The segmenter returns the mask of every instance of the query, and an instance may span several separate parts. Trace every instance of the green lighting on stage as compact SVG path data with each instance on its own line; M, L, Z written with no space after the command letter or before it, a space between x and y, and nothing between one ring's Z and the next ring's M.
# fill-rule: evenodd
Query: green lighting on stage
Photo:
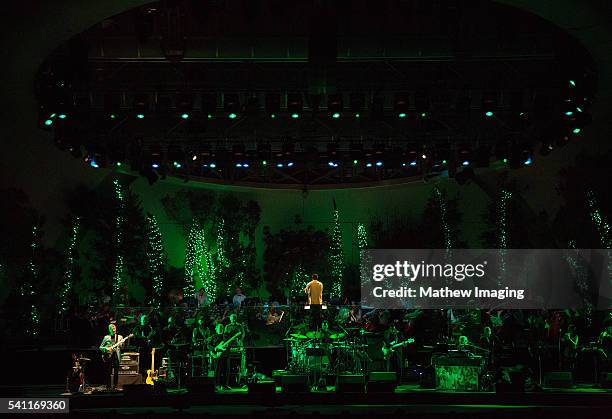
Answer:
M116 166L119 167L123 166L122 165L122 163L120 162L116 162Z
M263 166L267 166L267 161L265 160L263 160L262 163Z
M51 113L49 117L50 118L54 118L56 115L56 113Z
M58 115L58 118L60 119L64 119L68 116L66 114L62 113Z
M572 130L573 134L579 134L581 131L581 129L579 128L575 128Z
M579 112L583 112L583 109L580 107L576 107L576 110Z
M342 285L344 268L344 256L342 242L342 231L339 220L339 211L334 208L333 215L334 224L332 231L330 247L329 259L331 266L330 278L332 282L330 295L335 298L340 298L343 293Z
M48 120L45 120L44 124L47 126L49 126L53 124L53 121L50 119L46 119Z
M187 119L189 118L189 114L187 113L183 113L181 116L182 119Z
M214 118L213 117L213 115L211 114L207 114L207 118L210 119Z
M568 116L572 116L573 114L573 112L572 111L569 111L565 112L565 115Z
M140 113L135 116L139 119L144 119L145 115L141 113Z
M445 159L442 160L442 165L446 165L447 164L447 160Z
M420 118L425 118L427 117L427 113L426 112L422 112L420 116L422 117Z
M340 113L336 112L337 113L333 113L332 116L335 120L336 119L340 118Z
M270 115L271 119L275 119L276 117L276 113L275 115L274 113Z
M573 80L569 80L569 83L570 87L574 87L576 86L576 82Z
M402 112L398 114L398 117L400 118L404 118L408 115L406 113Z
M237 118L237 114L232 112L233 113L231 113L227 116L231 119L233 119Z
M291 118L296 119L300 118L299 117L299 114L297 113L293 113L292 115L291 113Z
M507 158L503 158L502 162L503 160L503 163L507 163L508 161L508 159Z
M357 165L358 164L358 160L356 159L354 160L353 161L353 165Z
M359 119L360 118L360 114L358 113L356 113L355 116L355 118Z
M486 113L485 111L485 116L487 117L491 117L493 116L493 112L491 111L487 111Z
M117 115L116 117L116 114L110 114L110 119L116 119Z

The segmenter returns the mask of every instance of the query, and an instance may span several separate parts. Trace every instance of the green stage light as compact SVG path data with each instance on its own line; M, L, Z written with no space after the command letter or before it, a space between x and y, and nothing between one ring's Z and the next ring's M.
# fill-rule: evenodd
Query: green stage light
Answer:
M334 119L338 119L340 117L340 113L336 112L337 113L333 113L332 116Z
M398 114L398 117L400 118L404 118L408 115L406 113L402 112Z
M358 160L354 159L356 160L353 160L353 165L357 165L358 164Z
M212 114L208 114L207 117L208 119L212 119L213 118Z
M122 163L120 162L116 162L116 166L119 167L123 166L122 165Z
M110 114L110 119L116 119L117 115L116 117L116 114L112 113L114 114Z
M68 116L66 114L62 113L61 112L58 116L59 119L64 119Z
M356 113L355 116L355 118L359 119L360 118L360 114L358 113Z
M231 119L233 119L237 118L237 114L232 112L233 113L231 113L227 116Z
M277 118L276 117L276 113L275 115L274 113L269 116L273 119Z
M447 160L445 159L443 160L442 161L442 165L446 165L447 164Z
M426 112L422 112L421 114L421 118L425 118L427 117L427 113Z
M267 166L267 161L265 160L263 160L262 163L263 166Z
M502 162L505 163L509 162L508 161L508 159L507 158L503 158Z
M493 112L491 111L487 111L486 113L485 111L485 116L487 117L491 117L493 116Z
M580 107L576 107L576 110L579 112L583 112L583 109Z
M573 114L573 112L572 111L569 111L565 112L565 115L568 116L572 116Z
M56 115L56 113L51 113L49 117L50 118L54 118Z
M141 113L140 113L135 116L139 119L144 119L145 115Z
M573 80L569 80L569 83L570 87L574 87L576 86L576 82Z
M44 124L47 126L51 126L53 123L54 122L50 119L46 119L48 120L45 120Z
M189 114L187 113L183 113L181 116L182 119L187 119L189 118Z
M575 128L571 131L575 134L579 134L581 131L581 129L579 128Z
M296 119L300 118L299 117L299 114L297 113L293 113L292 115L291 113L291 118Z

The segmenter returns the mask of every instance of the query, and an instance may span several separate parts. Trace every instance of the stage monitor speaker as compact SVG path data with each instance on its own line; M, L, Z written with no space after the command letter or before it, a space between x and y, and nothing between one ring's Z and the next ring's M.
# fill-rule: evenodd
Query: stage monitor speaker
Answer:
M142 384L142 376L139 374L119 374L118 379L118 383L117 387L121 389L125 386L128 385L137 385Z
M397 375L395 371L389 372L373 372L375 371L369 373L369 380L367 384L367 393L393 393L397 386Z
M264 381L260 381L253 383L248 383L248 394L270 395L274 395L276 391L276 382L269 380Z
M602 388L608 388L606 389L612 388L612 373L606 372L600 374L600 379L599 383Z
M570 388L573 386L573 382L572 373L563 371L561 372L552 372L545 374L544 379L544 387L549 388Z
M304 393L308 392L308 375L300 375L286 374L280 376L280 384L283 393Z
M196 394L211 394L215 392L215 378L208 376L197 376L193 377L189 377L186 382L186 387L189 393Z
M154 386L145 384L125 384L123 387L123 393L125 397L134 397L151 396L155 394L155 390Z
M336 381L336 393L365 393L365 376L357 374L338 374Z

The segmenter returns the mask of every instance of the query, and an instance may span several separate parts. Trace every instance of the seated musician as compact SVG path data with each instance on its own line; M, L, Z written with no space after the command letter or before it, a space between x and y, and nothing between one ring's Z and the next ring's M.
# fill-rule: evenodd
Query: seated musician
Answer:
M266 326L271 326L275 324L280 323L283 317L284 313L283 311L277 311L276 306L272 305L269 310L265 320Z

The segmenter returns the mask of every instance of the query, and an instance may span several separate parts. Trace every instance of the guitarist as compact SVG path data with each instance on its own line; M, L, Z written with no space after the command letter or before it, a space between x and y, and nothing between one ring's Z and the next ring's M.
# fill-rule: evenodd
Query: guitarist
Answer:
M111 323L108 327L109 334L104 337L99 347L100 351L105 354L110 354L110 359L106 363L107 375L107 390L115 390L117 386L118 382L119 365L121 357L121 349L125 344L118 345L113 351L112 346L123 339L123 336L117 334L117 324Z
M227 390L229 388L230 378L233 361L239 360L237 375L237 381L239 381L246 367L246 358L244 350L245 327L242 323L238 322L236 313L232 313L229 318L229 322L224 329L224 342L232 339L228 346L228 350L222 355L222 363L225 364L225 370L224 385ZM239 334L237 338L231 339L237 334Z

